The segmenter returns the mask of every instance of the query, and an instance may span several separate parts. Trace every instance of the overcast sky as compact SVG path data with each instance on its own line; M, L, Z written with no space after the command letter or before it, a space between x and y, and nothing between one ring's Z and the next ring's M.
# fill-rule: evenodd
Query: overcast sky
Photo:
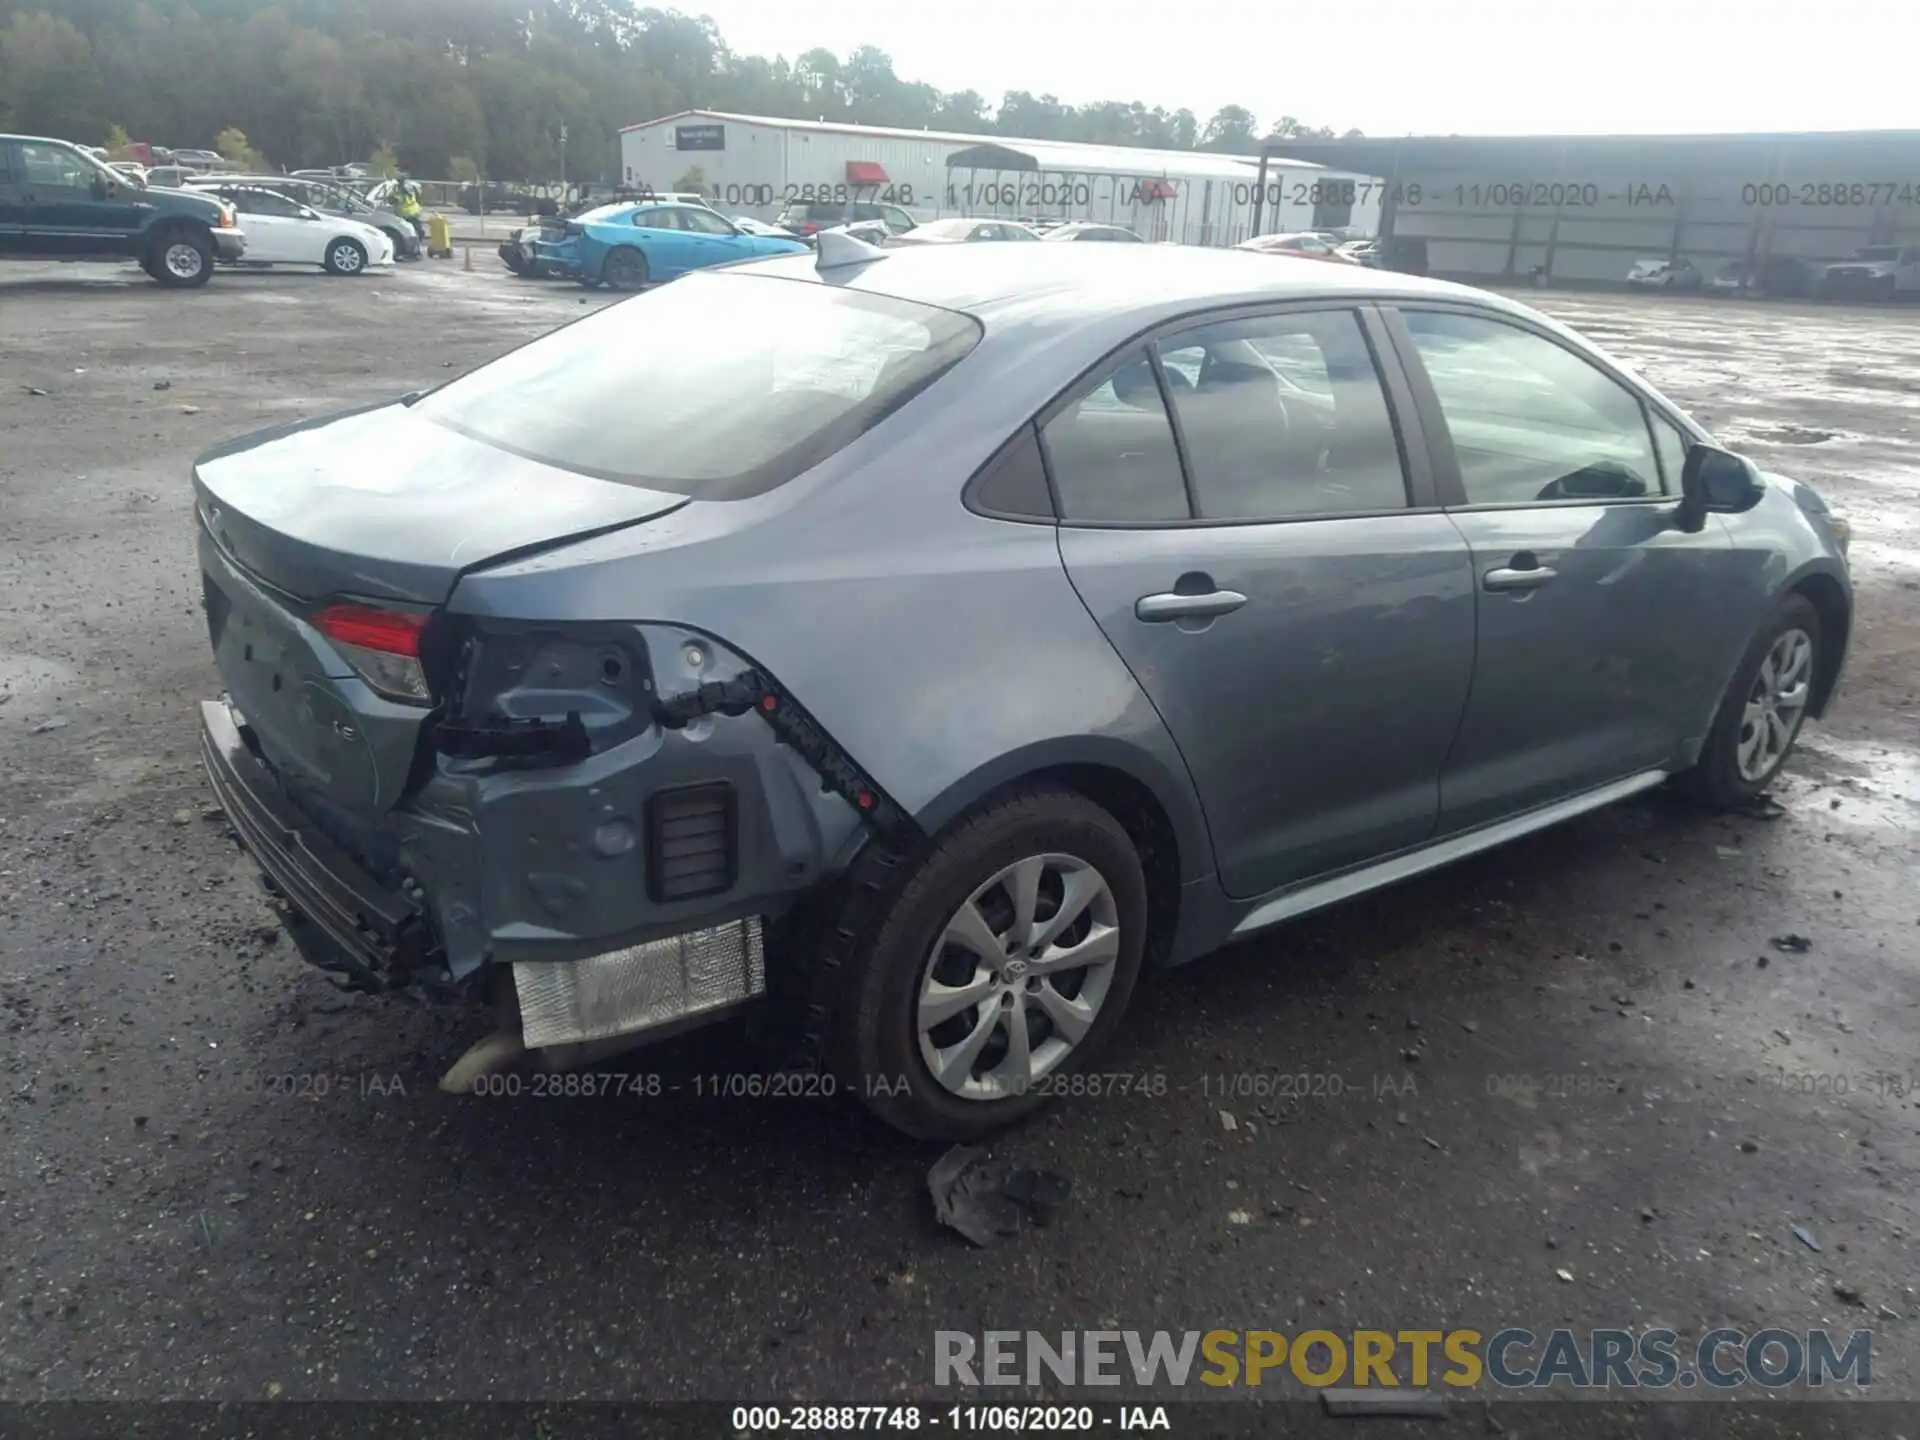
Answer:
M1225 4L1220 0L1124 0L1092 6L1081 0L969 0L963 4L896 0L683 0L683 9L710 14L735 51L793 57L817 45L843 55L865 42L887 51L902 79L982 92L992 105L1010 88L1052 93L1072 104L1114 99L1193 110L1202 122L1223 103L1244 104L1264 128L1282 115L1373 135L1710 132L1920 127L1920 72L1915 69L1920 17L1913 0L1829 0L1817 5L1754 6L1743 0L1619 0L1571 5L1531 0L1308 0L1304 3Z

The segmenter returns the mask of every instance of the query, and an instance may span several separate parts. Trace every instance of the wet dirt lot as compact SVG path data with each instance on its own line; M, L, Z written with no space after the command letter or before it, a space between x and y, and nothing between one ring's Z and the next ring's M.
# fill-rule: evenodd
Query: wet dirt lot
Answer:
M188 296L106 270L0 273L0 1290L0 1397L836 1398L929 1394L935 1329L1477 1327L1872 1328L1876 1393L1920 1396L1914 1188L1920 1152L1920 313L1606 296L1528 297L1590 333L1759 462L1812 480L1854 524L1860 617L1841 706L1804 741L1773 816L1709 817L1658 794L1148 980L1106 1071L1139 1077L1134 1094L1062 1102L997 1152L1071 1177L1074 1196L1056 1225L983 1253L934 1224L923 1178L938 1149L897 1140L847 1105L702 1097L700 1077L733 1063L713 1037L618 1063L669 1077L659 1097L445 1098L434 1081L480 1029L471 1019L334 993L276 930L198 772L193 702L217 689L198 608L186 467L215 438L417 388L583 312L579 290L516 283L476 253L476 275L445 267L354 281L228 275Z

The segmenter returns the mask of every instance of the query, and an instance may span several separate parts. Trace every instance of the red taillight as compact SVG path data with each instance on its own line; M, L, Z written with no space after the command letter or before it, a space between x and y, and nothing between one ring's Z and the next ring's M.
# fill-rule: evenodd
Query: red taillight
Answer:
M324 634L336 641L387 654L418 658L420 653L420 635L429 617L424 614L387 611L352 603L338 603L325 608L314 616L314 625Z

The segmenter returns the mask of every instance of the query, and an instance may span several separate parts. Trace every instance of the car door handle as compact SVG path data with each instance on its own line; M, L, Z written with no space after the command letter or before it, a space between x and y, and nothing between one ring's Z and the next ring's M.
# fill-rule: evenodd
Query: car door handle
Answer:
M1230 590L1216 590L1208 593L1190 594L1167 592L1142 597L1136 602L1135 613L1137 619L1149 623L1164 622L1190 618L1209 618L1230 613L1247 603L1246 595Z
M1483 578L1484 589L1494 592L1528 591L1545 585L1557 578L1557 571L1550 567L1535 566L1530 568L1497 568L1486 572Z

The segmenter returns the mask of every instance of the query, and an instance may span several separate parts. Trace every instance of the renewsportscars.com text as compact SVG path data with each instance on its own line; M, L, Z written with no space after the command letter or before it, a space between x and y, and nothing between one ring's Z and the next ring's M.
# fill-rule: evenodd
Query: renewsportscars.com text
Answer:
M1872 1332L1858 1329L1839 1338L1827 1331L1715 1329L1688 1343L1669 1329L1555 1329L1543 1334L1512 1326L1489 1334L1476 1330L1235 1331L1034 1331L936 1332L934 1376L936 1386L1117 1386L1125 1384L1249 1388L1295 1384L1306 1387L1491 1386L1509 1390L1729 1390L1751 1385L1773 1390L1793 1385L1872 1384Z

